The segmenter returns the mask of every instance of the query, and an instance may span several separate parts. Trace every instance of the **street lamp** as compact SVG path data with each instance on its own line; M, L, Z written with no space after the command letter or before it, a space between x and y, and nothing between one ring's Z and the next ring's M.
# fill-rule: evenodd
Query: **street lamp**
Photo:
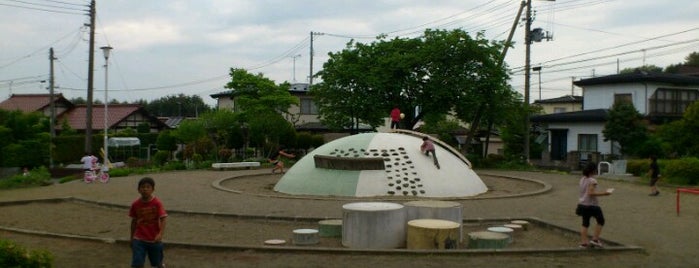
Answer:
M108 120L108 61L110 52L113 48L110 46L104 46L100 48L102 49L105 60L105 82L104 97L105 95L104 102L104 139L103 143L104 147L103 146L104 152L104 160L103 164L108 166L108 131L109 127Z
M296 82L295 73L296 64L295 63L297 58L302 56L300 55L302 54L299 54L292 56L293 60L293 74L292 76L293 82Z
M540 66L535 66L537 67L533 67L532 70L538 72L538 76L539 90L539 100L541 100L541 71L542 67Z

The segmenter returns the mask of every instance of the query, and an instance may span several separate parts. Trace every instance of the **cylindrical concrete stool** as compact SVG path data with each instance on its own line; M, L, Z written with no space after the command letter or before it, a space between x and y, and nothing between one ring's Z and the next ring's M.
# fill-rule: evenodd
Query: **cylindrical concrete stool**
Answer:
M319 242L318 230L314 229L296 229L294 230L293 231L293 241L294 245L309 245L318 244Z
M319 231L320 237L341 237L342 233L342 220L340 219L332 219L328 220L322 220L318 222L319 226Z
M502 233L508 235L509 239L508 238L508 243L512 243L513 241L513 234L514 230L507 227L498 226L494 227L490 227L486 229L491 232Z
M406 207L407 222L416 219L440 219L455 222L459 224L459 241L462 241L462 228L461 226L463 222L462 211L462 206L459 202L431 200L421 200L417 201L412 201L402 204Z
M407 249L455 249L459 247L460 233L459 234L461 224L452 221L436 219L416 219L408 222L407 239Z
M406 217L404 206L396 203L380 202L357 202L343 205L342 234L342 245L346 247L355 248L399 248L405 246L406 234Z
M509 237L508 235L502 233L498 233L487 231L480 231L478 232L472 232L468 234L469 239L468 242L468 248L475 249L499 249L504 248L508 245Z
M510 222L513 224L521 225L522 226L522 230L527 231L529 229L530 225L531 224L527 221L523 220L514 220Z

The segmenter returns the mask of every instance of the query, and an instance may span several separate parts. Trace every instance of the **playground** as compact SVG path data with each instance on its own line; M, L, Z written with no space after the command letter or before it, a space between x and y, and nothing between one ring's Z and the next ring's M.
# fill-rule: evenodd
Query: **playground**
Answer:
M614 195L600 199L608 222L601 237L634 250L615 250L613 246L599 250L577 249L577 232L580 219L574 215L579 175L505 171L476 170L490 190L478 197L449 200L463 205L463 217L467 222L491 219L530 219L570 231L565 235L552 235L546 231L515 241L510 251L503 252L445 251L427 254L405 250L367 251L342 248L337 240L325 239L317 246L294 247L291 243L286 245L290 250L264 245L264 239L290 239L292 229L313 227L314 223L302 219L342 218L342 204L370 199L286 196L270 190L281 175L271 175L267 169L226 171L190 171L150 174L156 181L156 194L171 212L165 236L167 267L352 267L374 265L389 267L431 267L464 265L526 267L626 267L635 266L691 267L699 264L694 255L698 248L699 233L694 230L699 214L699 196L682 194L682 214L678 216L675 210L675 187L660 187L661 196L648 197L648 187L631 179L600 178L601 188L616 188ZM144 176L116 177L107 184L87 184L77 181L37 188L0 191L0 213L7 215L0 222L2 236L34 249L46 249L54 253L56 267L92 266L97 267L121 267L131 258L128 245L119 241L127 238L129 221L124 208L137 197L136 181ZM386 201L401 203L414 199L405 196ZM291 223L273 219L299 219ZM320 246L338 250L318 250ZM523 180L509 180L500 178L517 178Z

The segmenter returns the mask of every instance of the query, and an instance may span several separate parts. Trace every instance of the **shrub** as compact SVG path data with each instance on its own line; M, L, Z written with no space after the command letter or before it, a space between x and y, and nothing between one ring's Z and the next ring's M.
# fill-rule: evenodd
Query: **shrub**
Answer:
M109 170L109 173L110 177L121 177L128 176L130 173L131 175L131 170L127 168L113 168Z
M170 153L169 151L165 151L159 150L161 151L157 151L155 155L153 157L153 162L154 164L159 166L165 164L165 163L169 158Z
M178 161L170 161L160 168L165 171L174 170L186 170L187 168L186 164L184 162Z
M53 257L50 252L42 250L34 250L30 251L12 241L8 240L0 239L0 267L52 267Z
M42 166L38 168L32 169L29 173L29 175L25 176L22 174L15 175L7 179L0 180L0 189L6 189L27 187L34 186L46 185L50 184L50 174L47 168Z
M650 164L650 160L648 159L631 159L627 161L627 167L626 172L634 175L635 176L644 176L648 171Z
M685 158L674 160L658 161L660 168L662 177L665 182L673 184L692 185L697 185L699 182L699 159L694 157Z

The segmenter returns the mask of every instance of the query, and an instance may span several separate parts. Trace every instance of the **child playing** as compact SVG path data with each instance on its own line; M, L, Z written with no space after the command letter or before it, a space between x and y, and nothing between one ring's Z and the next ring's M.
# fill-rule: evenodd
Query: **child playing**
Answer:
M611 195L613 189L609 189L605 192L600 192L596 191L598 182L594 177L597 173L597 165L590 161L583 170L583 176L580 180L579 185L579 199L576 211L576 214L582 217L582 225L580 234L581 238L581 242L580 247L584 248L593 247L602 247L603 245L599 239L603 227L605 223L604 215L597 199L598 196L606 196ZM588 233L591 218L595 218L597 224L593 234L592 240L589 240Z
M144 177L138 183L138 192L142 196L133 202L128 215L132 218L130 232L132 255L132 260L131 267L144 267L146 254L152 267L164 267L163 260L163 249L162 238L166 223L167 214L160 200L153 195L155 183L153 179L149 177Z
M284 172L284 163L280 158L280 156L282 156L290 158L294 158L295 156L296 155L285 152L284 148L281 148L276 151L272 153L272 154L269 158L269 162L273 164L272 173L273 175L277 169L278 170L283 174Z
M441 169L437 159L433 142L427 137L423 137L423 142L420 148L421 152L425 154L428 157L431 152L432 154L434 165L438 168L436 169Z

